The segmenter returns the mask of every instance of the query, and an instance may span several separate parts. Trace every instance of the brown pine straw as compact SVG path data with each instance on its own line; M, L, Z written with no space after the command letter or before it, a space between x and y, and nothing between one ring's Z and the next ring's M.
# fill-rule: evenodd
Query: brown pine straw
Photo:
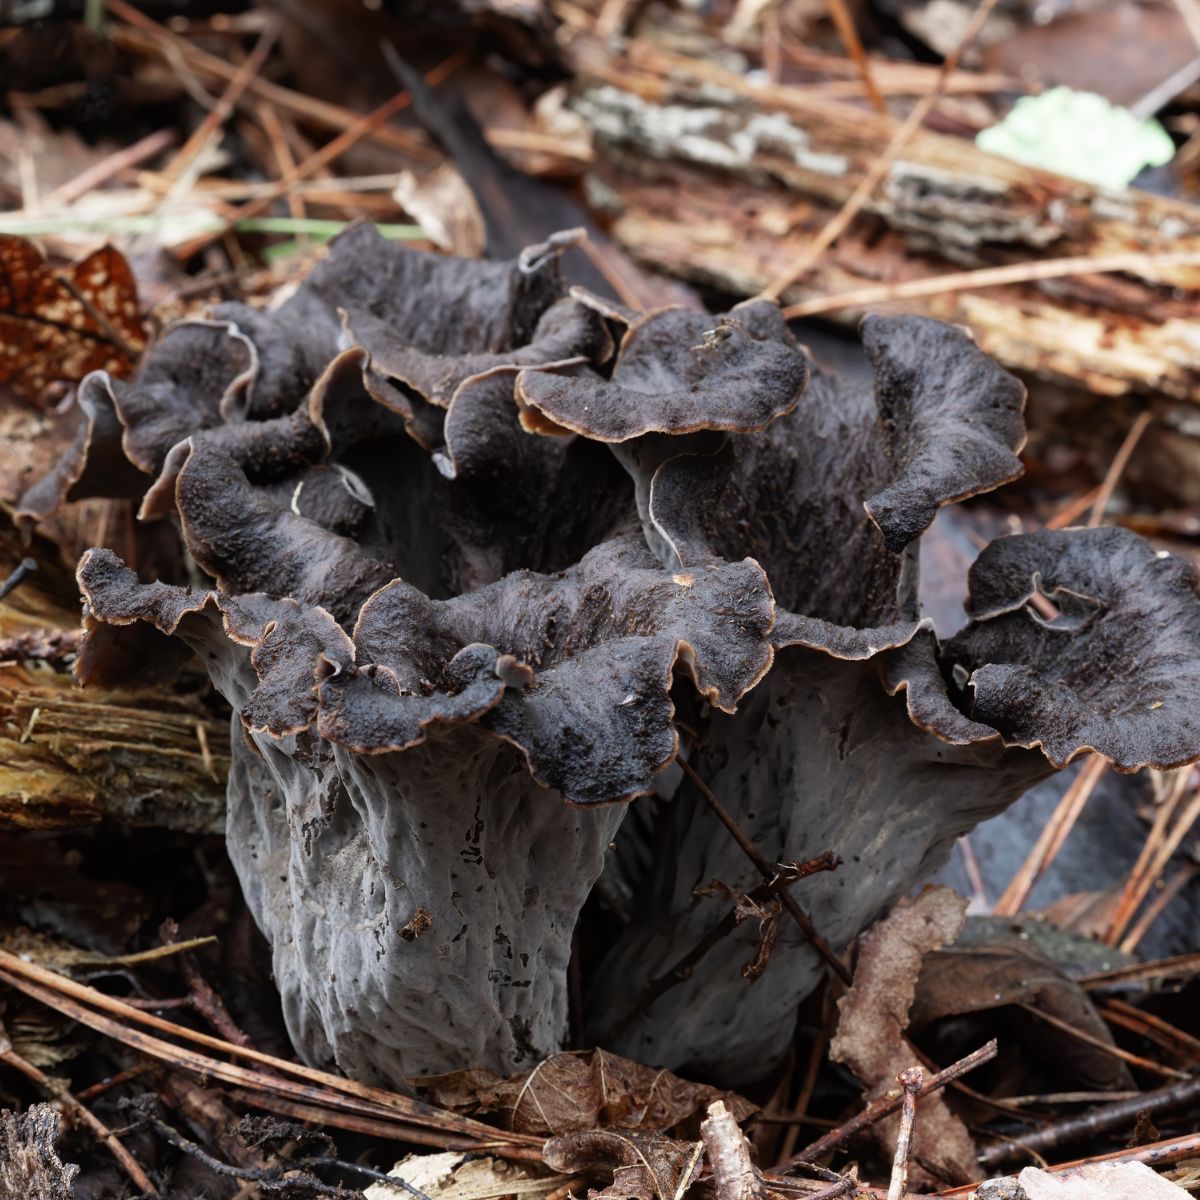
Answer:
M995 6L997 0L981 0L959 42L943 60L933 87L918 100L893 136L892 140L839 211L809 245L800 258L768 284L759 295L769 299L779 299L783 292L807 273L825 251L845 230L862 209L900 154L937 103L963 52L975 38Z
M1070 1037L1103 1053L1146 1071L1171 1080L1186 1080L1190 1078L1187 1073L1158 1063L1123 1049L1090 1034L1074 1025L1030 1004L1022 1003L1019 1008Z
M1181 864L1170 880L1166 882L1156 897L1146 908L1142 915L1119 945L1119 950L1132 955L1150 928L1169 904L1196 875L1199 869L1195 862L1186 862Z
M1179 1029L1164 1019L1117 998L1110 998L1098 1004L1098 1010L1107 1022L1138 1034L1175 1056L1181 1057L1193 1065L1200 1065L1200 1040Z
M1050 819L1043 828L1035 844L993 908L993 915L1000 917L1014 917L1020 912L1034 886L1054 860L1079 817L1108 765L1106 759L1094 754L1084 765L1061 798Z
M393 1138L451 1149L487 1150L504 1157L540 1161L541 1138L506 1132L406 1096L373 1087L238 1045L166 1020L5 951L0 951L0 983L14 988L73 1019L142 1053L194 1074L240 1088L248 1096L258 1096L269 1109L273 1101L319 1106L372 1119L381 1128L389 1128ZM242 1066L144 1033L139 1025L266 1068L270 1074Z
M283 28L283 19L278 13L272 13L255 45L212 108L208 111L163 173L170 185L178 183L234 111L239 100L249 85L260 73Z
M783 312L789 319L951 293L1084 275L1129 272L1145 273L1167 268L1200 267L1200 250L1156 255L1132 252L1095 256L1070 256L991 267L893 283L868 286L829 296L817 297L788 306ZM790 285L813 264L802 260L779 290ZM779 292L767 290L764 295L778 296ZM833 234L834 239L843 231L844 226ZM824 238L828 225L818 238Z
M1140 907L1167 867L1174 853L1200 817L1200 788L1195 789L1185 804L1183 794L1192 771L1185 769L1180 772L1179 781L1171 796L1160 808L1142 851L1126 884L1102 940L1109 945L1118 945ZM1171 821L1178 810L1179 815L1172 826Z
M1185 980L1200 973L1200 953L1192 953L1114 968L1082 976L1077 980L1085 990L1102 990L1147 981Z
M1152 413L1144 411L1137 416L1122 442L1100 486L1087 522L1089 528L1098 527L1102 522L1113 492L1123 473L1132 454L1152 420Z

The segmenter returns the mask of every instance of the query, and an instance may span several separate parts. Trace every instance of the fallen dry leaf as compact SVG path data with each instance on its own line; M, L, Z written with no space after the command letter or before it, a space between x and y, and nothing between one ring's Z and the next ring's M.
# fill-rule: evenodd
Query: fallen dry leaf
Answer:
M679 1200L698 1174L703 1154L703 1141L684 1142L653 1133L593 1130L552 1138L545 1146L542 1157L548 1166L563 1173L576 1174L612 1167L613 1183L602 1190L589 1190L588 1200Z
M486 1069L472 1069L412 1080L415 1085L429 1092L438 1105L461 1112L501 1114L505 1126L519 1132L550 1136L610 1127L663 1132L704 1111L709 1103L721 1099L740 1122L757 1109L741 1096L681 1079L666 1070L650 1068L601 1050L555 1054L527 1072L505 1079Z
M433 1200L496 1200L500 1197L518 1197L523 1200L546 1196L563 1186L570 1177L547 1174L544 1168L525 1163L507 1161L490 1156L474 1157L461 1152L410 1155L396 1164L388 1175L407 1184ZM379 1183L365 1189L366 1200L397 1200L412 1194L401 1186Z
M36 398L50 383L61 380L76 382L93 370L102 369L121 376L130 373L146 342L139 314L136 284L128 263L116 249L106 246L63 270L52 268L33 244L20 237L0 235L0 381L19 397Z
M897 1075L914 1064L912 1052L902 1043L925 955L954 941L963 927L967 901L947 888L929 888L913 899L904 899L865 936L860 950L853 985L839 1003L839 1020L829 1057L852 1068L871 1100L895 1087ZM976 1150L966 1127L950 1111L942 1095L934 1093L924 1098L918 1108L913 1145L914 1160L956 1184L972 1179L976 1164ZM893 1116L872 1129L890 1155L899 1117Z
M911 1009L911 1027L918 1030L937 1020L1015 1006L1034 1008L1108 1045L1113 1045L1111 1033L1087 994L1046 951L1048 929L1010 921L971 919L953 945L926 955ZM1057 1076L1075 1079L1082 1088L1098 1090L1127 1090L1135 1085L1124 1063L1094 1045L1064 1036L1057 1028L1031 1014L1015 1011L1005 1015L1019 1028L1018 1045L1041 1064L1052 1064ZM1071 953L1073 939L1058 933L1056 957ZM1044 941L1041 949L1027 928L1035 930Z

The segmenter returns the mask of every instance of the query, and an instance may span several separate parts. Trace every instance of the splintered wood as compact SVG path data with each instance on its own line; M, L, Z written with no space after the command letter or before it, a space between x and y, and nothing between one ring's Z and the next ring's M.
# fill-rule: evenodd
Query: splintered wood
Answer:
M982 346L1006 365L1084 387L1104 397L1154 392L1185 402L1200 402L1200 339L1193 319L1200 294L1200 266L1178 261L1189 252L1200 255L1200 221L1195 207L1133 190L1118 195L983 153L967 139L920 131L911 140L847 231L783 297L791 303L883 284L898 284L973 268L1004 266L1049 258L1135 256L1121 272L1079 274L974 290L950 290L908 299L903 308L970 325ZM753 295L800 257L885 149L896 127L892 121L795 87L756 84L706 63L630 44L620 56L580 34L570 48L579 79L573 106L593 130L597 154L591 181L591 200L612 214L615 239L641 261L657 269L730 292ZM854 321L864 310L848 306L836 316Z

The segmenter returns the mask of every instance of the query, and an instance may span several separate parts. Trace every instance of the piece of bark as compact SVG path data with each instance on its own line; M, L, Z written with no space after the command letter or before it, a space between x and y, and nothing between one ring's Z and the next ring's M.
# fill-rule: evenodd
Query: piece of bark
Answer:
M766 1200L767 1190L752 1161L749 1143L735 1119L723 1102L718 1100L709 1105L707 1119L701 1124L701 1135L719 1200Z
M26 1200L70 1200L74 1193L73 1181L79 1170L76 1165L64 1165L54 1147L58 1132L58 1114L49 1104L36 1104L20 1115L6 1110L0 1114L0 1194L11 1197L21 1196Z
M0 829L45 830L75 829L107 819L127 827L147 826L199 833L220 833L224 827L224 783L229 763L227 730L224 724L185 710L166 696L78 691L69 677L11 667L0 671Z
M757 87L705 64L672 55L664 66L650 49L633 47L623 59L581 34L570 48L578 79L573 106L593 130L597 155L591 197L612 214L614 239L643 264L733 294L753 294L794 260L845 201L894 134L893 122L793 87ZM913 137L856 222L784 299L798 301L870 285L1040 258L1137 252L1148 255L1200 250L1200 208L1134 190L1118 195L983 153L967 140L923 131ZM1011 367L1054 377L1107 396L1154 393L1191 403L1200 402L1200 346L1188 333L1200 283L1200 268L1147 268L1139 271L1077 277L906 301L903 308L970 325L981 347ZM862 311L846 310L837 317L854 321Z

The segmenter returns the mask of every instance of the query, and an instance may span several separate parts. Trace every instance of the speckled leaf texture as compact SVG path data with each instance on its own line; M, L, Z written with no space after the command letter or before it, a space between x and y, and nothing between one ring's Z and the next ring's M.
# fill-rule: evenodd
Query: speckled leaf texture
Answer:
M632 1058L738 1085L766 1074L787 1048L799 1006L824 968L797 926L785 919L765 971L749 980L738 969L754 957L756 932L746 921L648 1007L633 1006L646 983L717 924L730 903L709 880L748 890L759 882L743 853L674 763L684 755L771 863L838 853L843 866L796 883L795 896L838 950L942 862L956 838L1081 752L1101 752L1124 771L1199 757L1200 602L1191 570L1120 529L1021 534L993 543L972 569L969 621L943 645L920 614L918 540L940 506L999 485L1020 472L1023 390L958 328L912 317L868 318L862 332L875 384L865 387L813 369L773 303L752 300L716 317L669 307L642 315L565 287L556 260L573 235L560 235L506 263L469 261L411 252L360 226L344 234L289 301L267 313L230 306L166 332L130 384L93 374L80 390L81 436L56 473L25 497L30 521L82 495L142 495L141 519L178 519L191 563L210 587L143 583L107 549L89 550L79 569L86 628L76 673L85 685L170 673L195 652L235 711L228 846L252 911L268 938L290 1032L306 1060L402 1088L411 1076L478 1066L509 1074L561 1048L567 1030L567 974L575 923L602 872L628 895L631 918L584 982L588 1037ZM1029 602L1041 592L1060 614L1048 621Z

